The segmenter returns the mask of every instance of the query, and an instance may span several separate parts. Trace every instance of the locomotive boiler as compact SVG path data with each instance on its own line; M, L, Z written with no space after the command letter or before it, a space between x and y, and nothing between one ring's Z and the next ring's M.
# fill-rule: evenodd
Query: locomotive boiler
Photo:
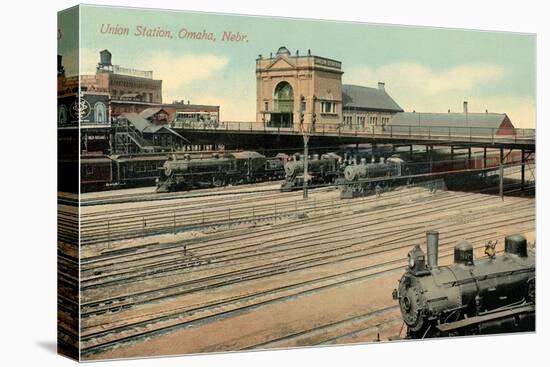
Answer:
M526 238L518 234L505 237L505 249L503 255L496 255L494 249L495 243L489 243L486 247L487 258L474 259L472 244L464 240L460 241L454 248L454 263L446 266L438 266L438 232L431 231L427 233L427 257L418 244L408 253L408 268L400 280L398 288L393 293L394 299L398 300L402 317L407 329L407 338L426 338L431 337L488 334L523 331L533 331L535 327L535 257L533 252L528 250Z
M211 158L193 159L188 155L179 160L175 156L165 162L161 170L157 192L165 192L204 187L218 187L230 184L240 184L283 178L283 168L281 158L268 158L258 152L244 151L224 155L214 154Z
M384 161L382 157L379 162L366 163L364 158L360 164L353 164L345 167L343 177L337 181L340 191L341 198L352 198L367 195L378 190L386 190L391 187L394 181L405 174L405 163L401 158L395 157L391 157Z
M295 155L294 160L289 161L284 165L285 175L285 181L281 186L281 191L290 191L301 188L304 183L304 179L311 185L315 185L329 183L333 183L338 176L339 172L341 157L333 153L327 153L320 157L316 154L311 157L308 161L308 176L304 178L304 161L303 156Z

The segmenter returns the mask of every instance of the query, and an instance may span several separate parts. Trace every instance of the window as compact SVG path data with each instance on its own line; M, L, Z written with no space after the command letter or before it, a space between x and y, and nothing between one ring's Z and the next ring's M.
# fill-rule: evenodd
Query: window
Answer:
M86 174L89 176L93 174L93 166L91 165L87 165L86 168Z
M275 110L279 112L292 113L294 109L294 101L293 90L291 86L288 82L283 81L277 85L274 96L275 98Z
M94 106L94 121L97 123L106 123L107 121L106 111L106 107L104 103L102 102L97 102Z
M269 111L269 103L270 102L266 101L264 103L264 111Z
M322 101L321 104L321 113L328 113L335 114L336 112L336 104L332 102Z
M377 125L378 121L378 118L375 116L371 116L369 119L369 123L372 125Z
M357 125L363 127L365 126L365 116L358 116L357 119Z
M382 125L386 125L389 124L389 117L382 117L381 119Z

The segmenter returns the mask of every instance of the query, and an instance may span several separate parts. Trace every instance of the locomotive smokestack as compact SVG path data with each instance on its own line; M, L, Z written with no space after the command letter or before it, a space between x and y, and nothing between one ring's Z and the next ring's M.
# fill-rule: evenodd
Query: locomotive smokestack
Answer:
M439 231L426 231L427 251L427 258L428 266L431 270L438 267L438 249Z

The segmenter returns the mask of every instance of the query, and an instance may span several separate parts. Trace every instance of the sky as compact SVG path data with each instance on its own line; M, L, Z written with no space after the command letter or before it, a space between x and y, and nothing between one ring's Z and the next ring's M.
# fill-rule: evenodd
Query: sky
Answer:
M265 57L284 45L294 54L296 50L305 55L310 48L312 54L342 61L343 83L375 87L379 81L385 82L387 91L405 111L430 112L462 112L462 101L469 101L469 112L492 112L507 113L516 127L535 128L536 78L536 35L501 32L467 31L450 29L278 18L223 15L175 11L132 9L89 6L82 6L80 10L80 69L82 74L94 74L100 50L107 49L113 53L112 63L126 67L153 71L154 79L163 79L163 101L168 102L182 99L201 104L221 105L221 119L228 121L251 121L255 119L256 93L255 61L260 53ZM138 26L170 30L171 38L135 36ZM192 32L212 33L216 41L179 38L182 29ZM128 35L101 34L101 29L107 25L129 28ZM245 41L226 42L221 39L225 31L247 36ZM59 53L69 53L74 51L68 50L61 41ZM69 75L75 72L70 65L65 67Z

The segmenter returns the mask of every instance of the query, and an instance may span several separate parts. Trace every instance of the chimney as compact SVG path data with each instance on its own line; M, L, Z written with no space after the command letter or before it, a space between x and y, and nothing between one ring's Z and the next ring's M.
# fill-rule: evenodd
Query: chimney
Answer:
M426 231L427 253L427 262L429 269L433 269L438 267L438 252L439 232L435 231Z
M463 103L463 113L467 114L468 112L468 103L469 102L465 101Z
M378 82L378 89L382 91L385 91L385 83L383 82Z

